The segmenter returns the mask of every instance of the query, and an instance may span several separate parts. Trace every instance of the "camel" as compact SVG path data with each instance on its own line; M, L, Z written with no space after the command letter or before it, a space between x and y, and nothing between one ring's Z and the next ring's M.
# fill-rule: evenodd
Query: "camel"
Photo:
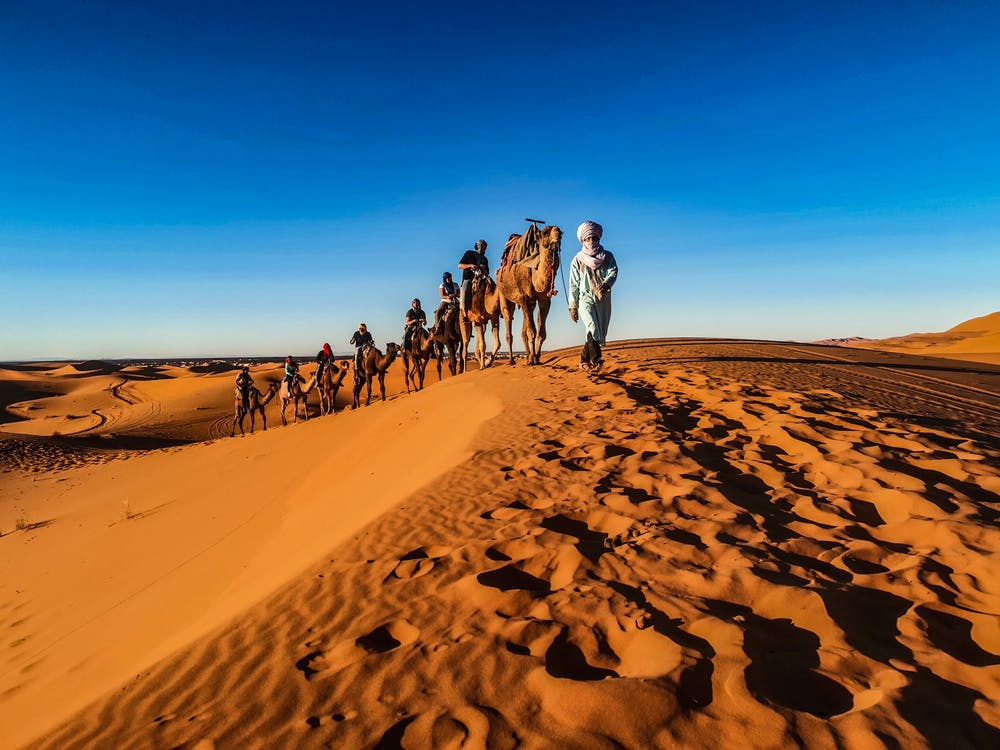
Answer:
M241 431L241 435L245 435L243 424L245 416L249 413L251 422L251 435L254 431L255 425L255 414L258 410L261 416L263 428L266 432L266 416L265 407L272 399L279 389L279 383L271 383L263 394L257 388L250 386L248 394L248 406L244 407L243 400L237 388L235 403L235 413L232 426L231 437L235 435L237 423Z
M414 390L422 390L424 386L425 371L435 344L434 338L426 329L419 327L411 336L407 347L402 350L402 357L407 394L411 392L411 381Z
M375 347L371 346L367 347L361 356L361 363L355 370L354 377L353 404L356 409L360 406L360 393L363 385L367 385L367 397L364 405L369 406L371 398L372 381L377 375L379 382L382 401L386 400L384 380L387 370L399 354L399 346L394 342L388 342L386 346L386 354L384 355Z
M437 371L440 382L442 378L442 361L447 348L449 360L449 369L452 375L465 370L465 362L462 332L459 323L459 308L457 304L452 304L447 307L443 313L439 324L432 329L431 334L435 354L437 361Z
M317 384L317 388L319 392L320 410L321 415L331 414L335 412L335 400L338 392L350 367L350 361L346 360L339 365L332 361L325 369Z
M476 358L481 369L491 366L501 345L499 328L500 310L500 296L498 287L492 283L486 275L476 273L472 281L470 307L468 311L468 320L461 321L462 347L462 356L464 361L468 349L473 326L478 335L476 346ZM487 362L485 335L487 322L491 324L494 342L494 347Z
M552 298L557 293L555 286L556 271L559 267L562 231L556 226L549 226L540 231L533 223L525 233L525 240L519 244L520 235L512 234L505 248L505 259L509 253L513 259L520 254L526 256L503 263L497 274L497 284L500 295L500 307L506 326L506 337L511 364L514 365L512 322L515 306L519 307L523 314L522 336L529 366L539 364L542 345L546 337L545 325ZM536 303L538 307L538 320L537 327L534 317ZM537 242L537 254L533 252Z
M307 399L308 395L317 383L315 375L313 375L303 387L302 382L301 376L290 384L288 391L288 395L280 394L281 406L281 417L283 425L287 426L285 414L288 404L293 403L293 422L297 424L298 412L298 404L301 399L304 409L304 419L308 422L308 403Z

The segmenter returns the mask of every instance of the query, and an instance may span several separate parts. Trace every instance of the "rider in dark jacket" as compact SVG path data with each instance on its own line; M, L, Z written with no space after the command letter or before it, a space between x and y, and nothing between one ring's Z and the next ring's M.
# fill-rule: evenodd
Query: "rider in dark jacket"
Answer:
M244 408L249 408L249 389L253 386L254 382L250 375L248 366L243 366L240 373L236 379L236 387Z
M360 323L358 329L353 335L349 342L356 347L355 356L355 372L357 373L360 364L363 351L366 346L374 346L374 341L371 333L369 332L365 323Z

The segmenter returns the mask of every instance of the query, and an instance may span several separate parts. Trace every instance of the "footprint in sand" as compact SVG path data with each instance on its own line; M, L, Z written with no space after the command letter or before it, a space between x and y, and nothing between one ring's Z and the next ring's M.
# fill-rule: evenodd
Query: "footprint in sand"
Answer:
M317 649L297 661L294 667L304 673L307 680L328 675L343 669L371 655L387 653L396 649L416 642L420 636L420 630L403 618L382 625L357 638L345 640L326 650Z

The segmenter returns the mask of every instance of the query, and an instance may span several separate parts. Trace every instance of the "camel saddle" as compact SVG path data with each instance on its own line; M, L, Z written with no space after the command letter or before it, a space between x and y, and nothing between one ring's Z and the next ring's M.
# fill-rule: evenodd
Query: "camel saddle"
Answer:
M520 263L527 263L535 261L540 258L540 243L541 231L532 223L521 236L512 234L506 243L497 275L498 279L508 267Z

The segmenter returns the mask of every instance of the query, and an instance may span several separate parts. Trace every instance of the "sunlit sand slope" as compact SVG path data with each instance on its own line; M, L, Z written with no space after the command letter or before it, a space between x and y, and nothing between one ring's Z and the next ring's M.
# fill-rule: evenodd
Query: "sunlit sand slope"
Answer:
M469 375L413 397L347 416L413 428L402 411L434 396L420 418L441 426L487 419L463 441L470 453L367 523L344 523L352 535L264 601L242 609L233 602L231 619L139 673L36 743L40 747L636 747L996 747L1000 739L1000 367L801 345L692 341L624 342L608 348L606 373L593 379L577 370L571 353L542 368L501 368ZM299 502L319 497L332 516L367 506L380 495L379 481L361 482L352 463L335 472L319 461ZM414 432L399 467L437 455L438 436ZM41 626L13 607L0 614L13 637ZM299 525L294 543L316 544L327 525ZM248 473L259 460L270 477L277 469L267 456L284 448L268 441L266 455L244 461ZM168 611L186 597L183 589L161 595ZM293 545L262 530L260 544ZM335 426L317 424L315 437L332 438ZM491 416L481 412L484 399L498 404ZM257 502L249 485L239 502ZM30 669L17 678L30 690Z

